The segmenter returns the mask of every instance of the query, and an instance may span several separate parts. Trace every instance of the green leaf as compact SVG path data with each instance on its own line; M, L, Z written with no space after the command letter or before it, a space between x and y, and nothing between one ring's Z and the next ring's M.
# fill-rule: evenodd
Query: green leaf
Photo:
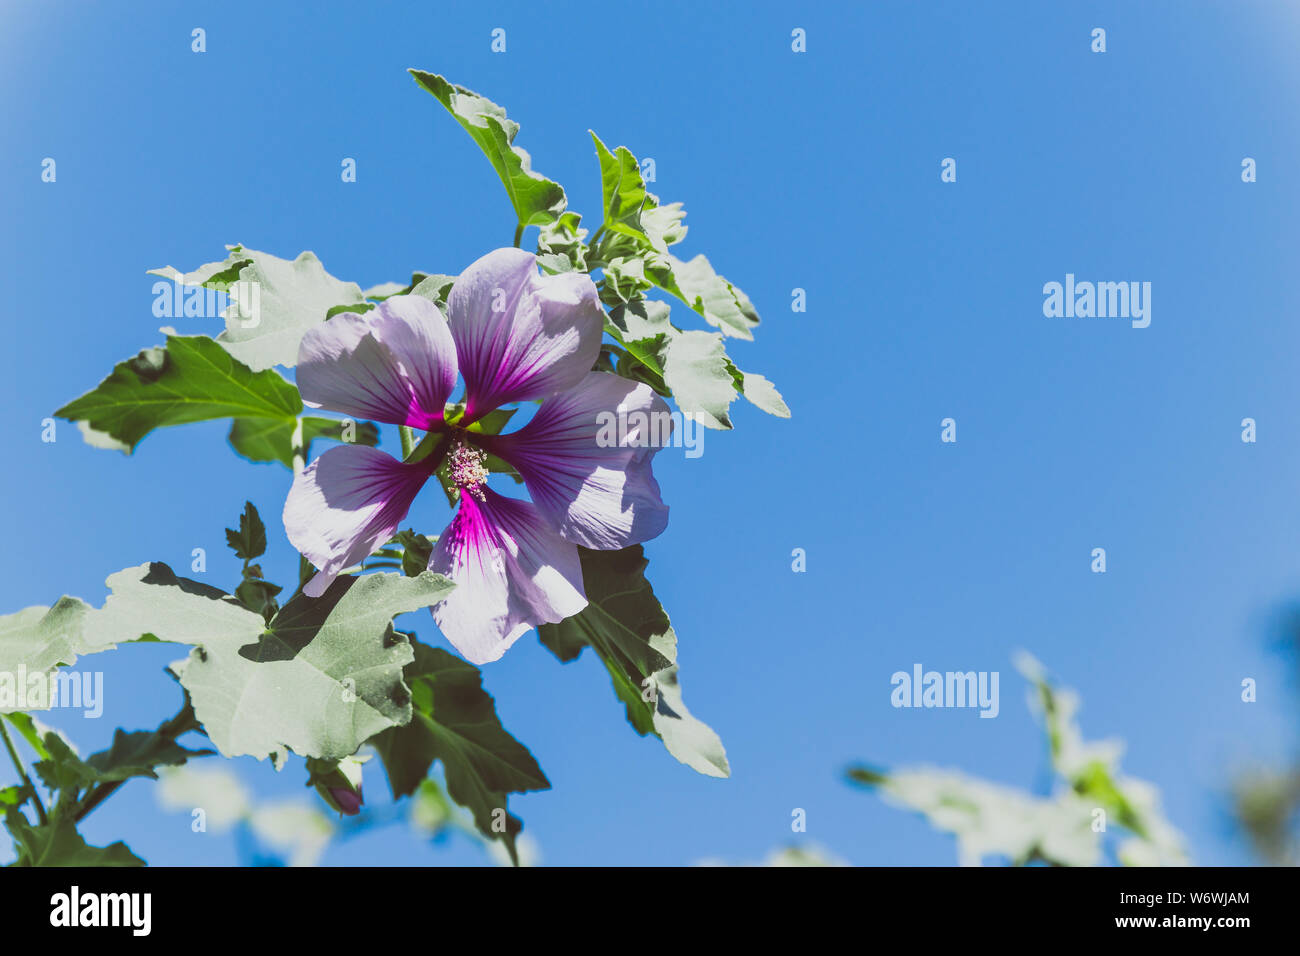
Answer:
M641 226L654 249L660 251L683 240L689 229L681 221L686 214L681 202L659 205L654 194L647 193L647 202L641 213Z
M238 532L232 529L225 529L227 543L234 551L237 558L247 561L257 558L265 552L267 544L265 527L254 505L250 502L246 502L245 508L240 516Z
M734 374L739 377L738 389L747 400L765 412L781 418L791 418L791 412L781 395L770 381L758 374L741 372L733 367Z
M408 643L391 628L391 617L434 604L450 591L449 581L427 571L417 579L388 574L339 578L320 599L297 596L278 613L264 633L259 618L255 630L208 636L187 660L173 664L173 670L194 699L195 712L211 739L225 755L274 756L286 748L301 755L328 758L349 756L374 733L410 720L409 695L401 681L401 669L412 658Z
M515 212L518 226L544 225L555 221L566 209L565 191L556 183L532 171L530 158L525 151L512 145L519 128L518 124L508 118L504 109L470 90L450 83L441 76L413 69L410 73L419 84L438 99L482 149L503 182Z
M644 381L662 395L672 394L663 377L665 359L670 341L680 333L669 320L670 306L660 301L640 299L610 309L605 331L622 345L630 359L620 358L617 374Z
M41 759L48 759L50 755L45 748L43 737L46 728L28 714L19 712L0 714L0 719L5 719L16 728L28 744Z
M248 256L238 256L229 253L225 260L204 264L192 272L184 273L170 266L147 270L147 274L157 275L185 286L195 286L212 289L219 292L227 292L239 281L241 269L252 261ZM227 248L233 251L241 247L233 246Z
M606 329L622 343L630 348L633 343L663 341L680 333L669 320L670 308L666 303L653 300L639 299L610 309ZM653 356L652 361L658 362L657 356ZM656 369L663 370L656 364Z
M669 319L669 306L661 301L635 299L610 309L606 331L623 345L644 371L623 366L618 369L619 374L640 379L663 393L670 393L682 411L696 416L701 423L711 428L732 428L729 407L738 392L768 414L790 418L790 410L772 383L759 374L741 372L728 358L722 337L716 333L677 329Z
M749 340L753 339L752 328L759 323L759 318L750 301L743 292L714 271L707 258L701 254L686 262L668 254L647 261L646 273L659 287L678 297L724 335Z
M673 394L683 412L694 414L709 428L731 428L728 409L736 391L767 413L787 418L791 413L773 384L760 375L742 373L731 363L722 344L705 333L681 330L668 320L668 305L645 300L645 291L654 285L680 299L725 336L752 340L759 318L748 296L717 273L703 254L686 262L671 255L666 249L686 236L681 203L660 205L657 197L646 191L637 158L623 146L611 152L593 131L601 171L605 234L591 248L593 264L602 267L601 299L611 309L607 330L626 350L628 356L615 367L616 374L646 382L662 394ZM568 258L551 254L542 266L553 272L567 271ZM539 252L552 253L548 245L539 238Z
M293 469L293 436L296 422L292 420L234 419L228 438L233 449L244 458L257 462L278 462ZM303 427L304 458L309 456L312 442L319 438L326 438L350 444L377 446L380 437L378 426L371 422L355 422L305 415L301 420Z
M362 294L367 300L382 301L395 295L408 293L410 286L406 284L390 281L365 289Z
M339 758L353 754L365 739L410 719L409 693L402 681L402 667L412 659L408 642L391 627L392 616L430 606L446 596L453 584L442 576L427 571L411 579L395 573L340 577L322 597L314 599L298 594L279 611L269 624L220 590L176 576L165 564L156 563L126 570L108 578L113 590L97 626L109 640L147 631L159 640L196 645L190 656L171 667L191 697L195 714L223 756L271 756L281 763L287 749L304 756Z
M482 687L479 669L443 650L414 643L415 657L405 674L411 687L414 711L410 724L388 730L372 741L386 768L394 798L412 794L425 778L434 760L442 761L448 792L453 800L470 810L481 833L489 839L503 839L514 858L514 840L522 824L507 812L507 794L549 789L550 784L530 752L504 729L496 713L494 700Z
M695 416L697 420L709 427L728 429L732 428L728 407L736 397L736 382L720 335L696 330L676 332L666 343L663 356L663 377L681 411Z
M95 653L112 647L88 638L87 619L94 610L80 599L64 596L52 607L33 606L0 618L0 713L49 709L52 676L60 665L73 665L80 655ZM14 720L21 732L26 725ZM61 699L65 688L58 689Z
M433 301L445 315L447 305L447 297L457 277L438 274L432 274L420 277L419 281L413 283L409 294L419 295Z
M276 597L283 589L279 586L260 578L260 568L254 564L249 571L256 569L257 573L246 573L244 580L236 588L234 595L244 607L260 615L269 622L279 608Z
M605 230L631 238L633 242L600 243L607 280L613 267L627 273L635 262L639 262L638 272L666 291L674 295L726 335L752 340L752 329L760 320L747 296L716 272L703 254L685 262L667 252L667 245L683 240L687 229L679 223L685 214L680 203L660 207L657 197L647 192L637 158L622 145L613 154L592 131L601 171Z
M149 272L188 283L193 279L206 287L229 290L232 284L227 277L236 270L240 289L225 312L226 328L215 341L255 372L277 365L296 366L299 342L309 328L324 321L329 312L339 306L364 306L365 298L357 284L340 280L327 273L317 256L306 250L292 261L237 245L229 247L230 253L220 272L203 279L209 265L185 277L170 267Z
M619 257L608 261L603 268L603 278L599 288L600 298L607 305L615 308L644 298L646 291L653 287L653 283L645 277L645 261L637 257L627 258Z
M539 266L551 273L588 272L585 242L588 231L580 226L581 216L574 212L565 212L553 223L541 227L537 238L537 257Z
M157 767L178 766L193 757L211 754L212 750L191 750L181 746L171 737L155 731L125 731L119 728L115 732L111 748L91 755L85 762L95 772L97 782L109 782L141 776L157 780Z
M18 854L16 866L81 867L109 867L144 866L144 861L134 855L124 843L119 841L102 848L87 844L70 819L63 817L52 819L47 825L33 826L17 809L10 809L5 816L5 824L13 837Z
M597 152L601 172L603 207L603 224L607 230L649 240L641 226L641 214L647 200L647 194L637 158L626 147L620 146L612 153L594 132L589 130Z
M176 576L166 564L155 562L124 569L109 576L105 582L111 591L102 608L94 613L91 632L97 642L124 643L144 638L156 641L201 645L207 637L251 630L253 640L265 627L261 617L244 608L236 599L215 587Z
M43 741L47 757L33 766L48 788L61 794L61 803L75 803L78 792L100 783L120 782L137 776L157 779L156 767L184 764L189 758L214 753L210 750L196 751L182 747L171 737L155 731L125 731L119 728L115 732L112 746L83 760L57 732L48 732Z
M661 207L657 196L647 191L638 160L626 147L620 146L612 153L593 131L589 130L596 147L601 172L604 222L607 231L630 237L636 241L634 247L644 252L666 253L668 245L679 242L686 236L687 228L680 223L685 214L680 202Z
M417 533L412 528L398 532L393 540L402 545L402 563L403 573L409 577L415 577L427 570L434 542L427 536Z
M34 764L34 769L49 791L59 793L61 807L75 804L80 791L93 784L96 778L95 771L84 763L58 731L49 731L44 735L43 744L48 757Z
M583 611L559 624L545 624L538 628L540 640L564 662L575 658L585 644L591 646L610 672L616 694L625 705L629 722L641 734L652 732L660 736L670 754L696 771L710 776L729 777L730 768L721 741L712 729L691 715L681 697L676 658L676 634L643 573L648 562L640 545L616 551L593 551L580 548L584 586L590 604Z
M446 296L457 277L431 273L413 272L410 283L387 282L367 289L362 293L368 301L364 307L357 307L354 311L372 308L371 302L380 302L397 295L419 294L435 302L441 310L445 310ZM330 312L347 311L346 307L337 307Z
M203 336L167 336L166 348L152 348L116 365L112 373L92 391L64 406L55 415L79 423L91 444L106 444L131 453L144 437L155 428L229 417L292 422L303 408L296 388L273 370L255 372L222 349L213 339Z

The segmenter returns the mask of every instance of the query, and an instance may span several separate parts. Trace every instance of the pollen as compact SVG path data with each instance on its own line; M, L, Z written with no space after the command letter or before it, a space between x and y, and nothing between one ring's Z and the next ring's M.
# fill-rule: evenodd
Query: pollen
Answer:
M488 477L489 472L486 466L486 453L459 440L448 456L448 473L452 482L461 489L468 489L479 501L484 499L481 487Z

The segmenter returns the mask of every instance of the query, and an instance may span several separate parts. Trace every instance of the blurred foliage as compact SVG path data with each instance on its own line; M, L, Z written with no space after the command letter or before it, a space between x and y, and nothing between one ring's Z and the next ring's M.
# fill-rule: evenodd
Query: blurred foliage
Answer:
M1095 866L1113 862L1128 866L1187 865L1183 836L1164 818L1158 789L1148 782L1123 774L1119 768L1124 746L1120 740L1085 741L1076 718L1081 703L1077 693L1054 684L1041 664L1027 653L1017 656L1016 667L1030 682L1029 704L1040 720L1047 737L1054 781L1047 796L973 777L959 771L918 766L886 771L861 765L850 767L845 775L851 783L876 791L889 803L924 815L936 829L953 834L957 838L959 862L963 865L980 865L992 859L1018 865ZM1119 840L1108 840L1106 835L1118 831Z

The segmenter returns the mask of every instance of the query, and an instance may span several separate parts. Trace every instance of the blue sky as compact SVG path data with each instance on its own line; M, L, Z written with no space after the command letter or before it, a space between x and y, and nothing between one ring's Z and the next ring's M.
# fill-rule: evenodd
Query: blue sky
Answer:
M1265 636L1276 608L1300 595L1300 391L1294 245L1299 79L1291 63L1300 17L1287 3L868 3L844 5L541 4L111 4L7 1L0 10L1 235L8 341L2 357L10 417L3 478L8 552L0 593L4 612L74 594L99 604L108 573L152 559L187 569L193 547L208 549L206 582L233 587L239 570L221 535L249 497L271 527L268 575L289 579L295 560L277 522L290 475L234 456L219 422L150 435L131 458L91 448L64 422L53 445L40 442L40 420L99 381L117 361L159 341L147 268L214 261L234 241L288 258L312 248L334 275L368 286L419 270L452 273L513 237L512 212L492 169L461 129L404 71L423 67L506 106L537 169L566 186L571 208L599 218L599 179L587 128L656 161L658 195L687 204L687 243L747 292L765 319L753 341L730 348L738 365L774 380L795 413L785 422L738 403L734 433L708 432L702 458L666 450L655 467L673 515L667 532L648 546L651 580L677 628L686 701L727 743L732 779L701 778L628 729L597 660L561 666L529 636L483 674L506 724L537 756L555 789L511 801L550 864L684 864L706 857L748 861L803 838L858 864L953 863L951 840L839 780L847 762L947 764L1009 784L1041 783L1044 751L1009 658L1026 647L1082 694L1085 735L1127 739L1126 772L1155 782L1199 864L1249 861L1224 812L1230 771L1294 751L1295 690ZM182 652L155 645L91 658L106 674L105 718L52 717L85 751L107 745L114 727L154 727L180 699L161 669ZM234 839L191 834L185 816L158 816L148 782L134 782L86 822L92 843L121 838L154 864L233 863ZM889 675L919 662L931 669L1002 671L1001 716L891 708ZM1152 282L1152 324L1044 317L1042 285L1065 278ZM330 849L325 863L476 863L483 856L467 842L431 849L393 828ZM239 761L242 774L262 794L302 794L303 771ZM435 534L448 518L437 496L423 496L412 521ZM1107 574L1090 573L1092 548L1107 549ZM1258 443L1240 442L1242 418L1257 419ZM1244 677L1259 681L1258 703L1240 702ZM957 159L957 183L940 183L942 158ZM939 442L944 417L957 419L957 444ZM402 623L440 643L426 615ZM342 158L357 159L357 183L339 181ZM1107 29L1107 53L1090 52L1092 28ZM40 182L42 158L57 159L57 183ZM807 834L790 833L792 809L807 810ZM1258 182L1241 182L1242 157L1257 159ZM207 53L190 52L192 28L207 30ZM489 51L494 27L507 30L507 53ZM790 51L792 28L807 30L807 53ZM806 549L807 572L791 572L791 549ZM790 311L794 287L807 290L807 312ZM217 332L215 320L192 320L181 330Z

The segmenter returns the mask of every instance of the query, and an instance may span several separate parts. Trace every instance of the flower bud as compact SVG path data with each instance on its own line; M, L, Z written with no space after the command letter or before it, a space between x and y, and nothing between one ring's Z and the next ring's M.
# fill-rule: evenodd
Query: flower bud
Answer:
M333 809L342 814L351 816L359 813L364 801L362 786L362 764L366 758L348 757L336 762L312 758L307 759L309 774L308 784L313 785L326 803Z

